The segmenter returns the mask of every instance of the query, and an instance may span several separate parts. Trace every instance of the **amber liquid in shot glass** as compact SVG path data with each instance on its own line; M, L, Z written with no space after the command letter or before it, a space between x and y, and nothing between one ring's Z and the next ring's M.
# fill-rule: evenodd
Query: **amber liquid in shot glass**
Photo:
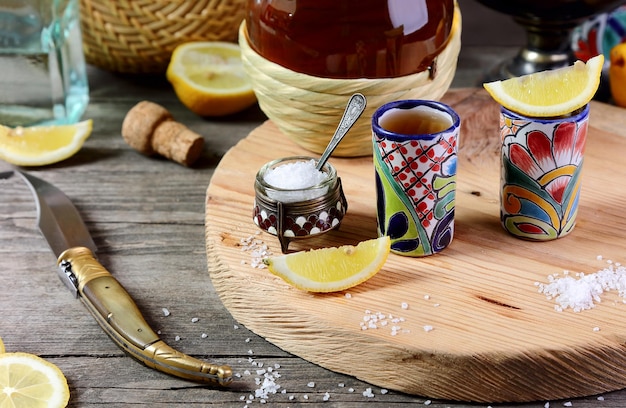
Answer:
M380 126L391 132L404 135L427 134L432 134L441 132L452 126L452 121L449 117L425 111L400 111L400 110L391 115L380 119Z

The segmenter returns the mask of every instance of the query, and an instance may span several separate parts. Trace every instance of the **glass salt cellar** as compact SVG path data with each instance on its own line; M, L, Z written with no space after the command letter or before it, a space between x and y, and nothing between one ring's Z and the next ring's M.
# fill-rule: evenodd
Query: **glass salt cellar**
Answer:
M323 181L313 186L299 189L293 189L281 188L271 185L265 181L265 177L268 172L282 165L298 162L316 160L306 156L294 156L279 159L266 163L257 173L255 181L255 198L253 212L253 221L262 230L278 237L283 254L287 252L289 243L294 239L309 238L329 231L339 226L347 210L347 201L343 192L341 181L337 174L336 170L330 163L326 163L321 171L328 175Z

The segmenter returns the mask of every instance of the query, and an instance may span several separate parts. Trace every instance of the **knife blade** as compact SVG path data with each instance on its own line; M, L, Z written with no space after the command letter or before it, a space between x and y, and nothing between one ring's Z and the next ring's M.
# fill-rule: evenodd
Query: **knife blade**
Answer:
M115 343L132 357L150 367L171 375L198 382L225 385L232 381L232 369L226 365L216 365L189 356L170 347L152 330L128 292L123 287L95 258L96 246L80 214L71 201L63 192L54 186L34 176L13 168L12 173L19 175L29 187L35 198L38 216L37 225L56 257L59 276L76 297L80 298L99 324ZM8 178L11 171L2 171L0 178Z

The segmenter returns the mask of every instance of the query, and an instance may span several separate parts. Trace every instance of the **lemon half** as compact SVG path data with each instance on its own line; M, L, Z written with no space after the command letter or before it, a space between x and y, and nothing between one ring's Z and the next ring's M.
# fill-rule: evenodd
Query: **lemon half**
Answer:
M248 76L243 67L241 57L241 51L238 44L218 41L208 41L206 42L192 42L179 45L174 51L167 69L166 75L180 101L188 108L195 113L202 116L221 116L235 113L243 110L253 105L257 100Z

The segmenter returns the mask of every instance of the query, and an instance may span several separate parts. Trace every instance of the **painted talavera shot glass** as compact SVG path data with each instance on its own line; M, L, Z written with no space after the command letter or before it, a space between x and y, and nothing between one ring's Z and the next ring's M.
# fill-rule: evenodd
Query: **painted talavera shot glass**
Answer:
M501 223L506 231L519 238L536 241L547 241L562 237L570 233L575 227L581 187L581 174L588 126L589 104L571 114L554 118L540 118L523 116L501 107L500 116L500 132L502 144L501 155Z
M452 108L440 102L425 100L401 100L388 103L377 109L372 117L373 143L373 159L375 171L377 210L377 226L379 236L388 235L391 239L391 251L397 254L416 257L431 255L440 252L450 244L453 238L456 186L457 150L460 126L460 118Z

